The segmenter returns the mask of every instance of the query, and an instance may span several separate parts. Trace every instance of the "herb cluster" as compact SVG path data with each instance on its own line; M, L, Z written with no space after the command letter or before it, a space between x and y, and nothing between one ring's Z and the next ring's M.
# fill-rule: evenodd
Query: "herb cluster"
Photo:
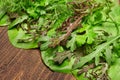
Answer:
M15 47L27 49L38 48L40 49L42 58L44 62L48 67L54 71L66 73L71 73L79 80L119 80L119 72L117 73L117 72L119 68L120 50L120 5L118 4L118 0L18 0L4 1L4 2L1 0L0 3L0 26L8 26L8 35L11 42ZM118 76L114 75L118 74Z

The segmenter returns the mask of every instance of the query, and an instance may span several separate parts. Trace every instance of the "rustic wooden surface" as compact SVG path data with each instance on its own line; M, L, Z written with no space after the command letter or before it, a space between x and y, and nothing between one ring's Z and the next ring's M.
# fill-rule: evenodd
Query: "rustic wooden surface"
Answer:
M71 75L60 73L50 71L47 67L43 64L41 59L39 50L25 50L16 48L11 45L8 39L7 32L7 28L0 28L0 80L75 80L75 78Z

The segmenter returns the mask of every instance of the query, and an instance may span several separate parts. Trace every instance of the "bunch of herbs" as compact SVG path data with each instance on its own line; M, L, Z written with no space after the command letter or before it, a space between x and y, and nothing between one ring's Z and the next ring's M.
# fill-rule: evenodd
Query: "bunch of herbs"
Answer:
M119 80L119 72L117 72L120 67L119 68L120 50L120 6L118 0L18 0L10 0L12 1L4 0L6 1L0 0L0 26L8 26L8 33L9 39L11 42L15 47L27 49L38 48L40 49L42 58L44 62L48 67L54 71L73 74L78 80ZM114 75L118 73L118 76Z

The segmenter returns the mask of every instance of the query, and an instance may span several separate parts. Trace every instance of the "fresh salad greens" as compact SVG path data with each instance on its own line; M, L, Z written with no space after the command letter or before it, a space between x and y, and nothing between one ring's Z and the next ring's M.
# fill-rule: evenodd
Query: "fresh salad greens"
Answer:
M8 26L8 34L10 42L16 47L21 48L27 49L38 48L40 49L42 58L44 62L50 69L54 71L72 74L76 77L77 80L119 80L120 70L120 35L120 9L119 0L4 0L6 1L0 0L0 26Z

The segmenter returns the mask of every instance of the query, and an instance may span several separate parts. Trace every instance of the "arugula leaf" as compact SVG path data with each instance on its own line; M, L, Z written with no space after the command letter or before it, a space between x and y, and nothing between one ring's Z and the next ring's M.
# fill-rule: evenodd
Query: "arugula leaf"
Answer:
M105 49L105 47L107 47L108 46L116 40L120 38L120 34L115 37L111 39L105 43L102 44L96 47L96 50L86 56L81 58L80 61L81 62L79 62L72 68L76 69L81 67L85 64L90 61L95 57L96 57L97 54L101 52L101 51Z

